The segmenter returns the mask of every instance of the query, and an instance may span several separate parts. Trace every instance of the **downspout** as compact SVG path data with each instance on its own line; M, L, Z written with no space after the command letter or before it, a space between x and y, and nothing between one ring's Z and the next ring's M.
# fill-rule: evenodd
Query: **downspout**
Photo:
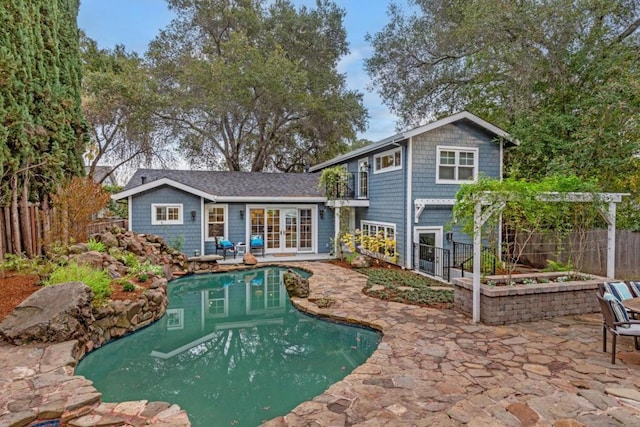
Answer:
M412 234L412 206L413 202L412 191L412 137L408 139L406 160L407 166L407 176L406 195L405 193L407 210L406 215L406 228L405 237L406 241L405 258L405 266L408 270L413 268L413 257L412 242L413 238Z

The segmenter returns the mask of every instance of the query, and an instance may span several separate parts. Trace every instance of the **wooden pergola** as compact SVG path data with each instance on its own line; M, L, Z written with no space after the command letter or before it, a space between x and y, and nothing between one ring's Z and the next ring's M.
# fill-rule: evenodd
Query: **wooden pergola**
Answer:
M607 209L603 206L599 209L599 213L608 225L607 254L607 277L614 278L615 274L615 243L616 221L616 203L622 202L622 197L630 194L626 193L569 193L545 192L538 195L538 200L543 203L556 202L599 202L607 205ZM490 217L501 212L505 207L507 202L513 200L508 195L498 200L492 200L487 196L483 196L475 203L474 220L473 251L473 305L472 314L474 323L478 323L480 319L480 288L481 266L481 242L482 238L481 231L482 227Z

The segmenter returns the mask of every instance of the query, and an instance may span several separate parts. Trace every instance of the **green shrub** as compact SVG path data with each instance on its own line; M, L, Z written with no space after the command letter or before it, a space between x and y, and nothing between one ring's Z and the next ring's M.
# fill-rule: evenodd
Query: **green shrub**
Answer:
M136 265L129 266L129 274L134 275L145 274L143 273L158 275L162 275L162 266L153 264L148 260L143 263L137 262Z
M130 282L127 282L123 284L123 290L126 292L132 292L135 290L135 286L134 284Z
M127 266L131 268L134 268L140 264L135 254L131 252L125 252L127 253L123 253L120 260Z
M89 251L107 252L107 248L105 244L101 242L97 241L93 238L91 238L91 240L90 238L86 244Z
M149 278L148 274L141 274L139 275L138 276L138 280L141 282L146 282Z
M74 263L67 264L69 265L56 267L51 274L45 285L52 285L69 282L79 281L84 283L91 288L94 293L94 301L99 301L103 300L111 294L110 279L106 271L102 270L96 270L85 265L81 265Z

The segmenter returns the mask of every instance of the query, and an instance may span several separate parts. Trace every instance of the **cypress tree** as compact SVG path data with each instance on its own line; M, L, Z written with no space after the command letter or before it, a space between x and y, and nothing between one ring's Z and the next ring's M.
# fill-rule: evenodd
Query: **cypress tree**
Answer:
M0 110L0 190L3 197L0 204L4 205L11 204L12 220L14 234L13 251L20 251L17 199L21 201L24 213L28 201L40 201L71 176L84 174L82 157L87 141L87 131L81 109L81 69L79 45L79 34L77 26L78 0L5 0L0 12Z

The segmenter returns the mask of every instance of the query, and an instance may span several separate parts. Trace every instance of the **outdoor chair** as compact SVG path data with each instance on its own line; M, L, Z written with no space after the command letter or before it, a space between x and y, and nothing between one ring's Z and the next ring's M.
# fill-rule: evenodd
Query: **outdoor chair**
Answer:
M230 241L219 235L216 239L216 255L220 251L222 251L223 257L226 261L227 252L233 253L233 257L236 258L236 249L234 244Z
M629 336L633 337L636 350L640 349L638 342L638 336L640 336L640 320L631 320L621 302L612 296L602 295L600 291L596 291L596 295L603 315L603 352L607 352L607 340L606 333L608 329L612 336L612 350L611 363L615 365L616 343L618 336Z
M250 240L249 253L253 253L254 249L261 253L262 256L264 256L264 241L262 236L258 235L252 235Z
M631 281L627 282L629 287L633 292L635 295L635 297L640 297L640 281Z

